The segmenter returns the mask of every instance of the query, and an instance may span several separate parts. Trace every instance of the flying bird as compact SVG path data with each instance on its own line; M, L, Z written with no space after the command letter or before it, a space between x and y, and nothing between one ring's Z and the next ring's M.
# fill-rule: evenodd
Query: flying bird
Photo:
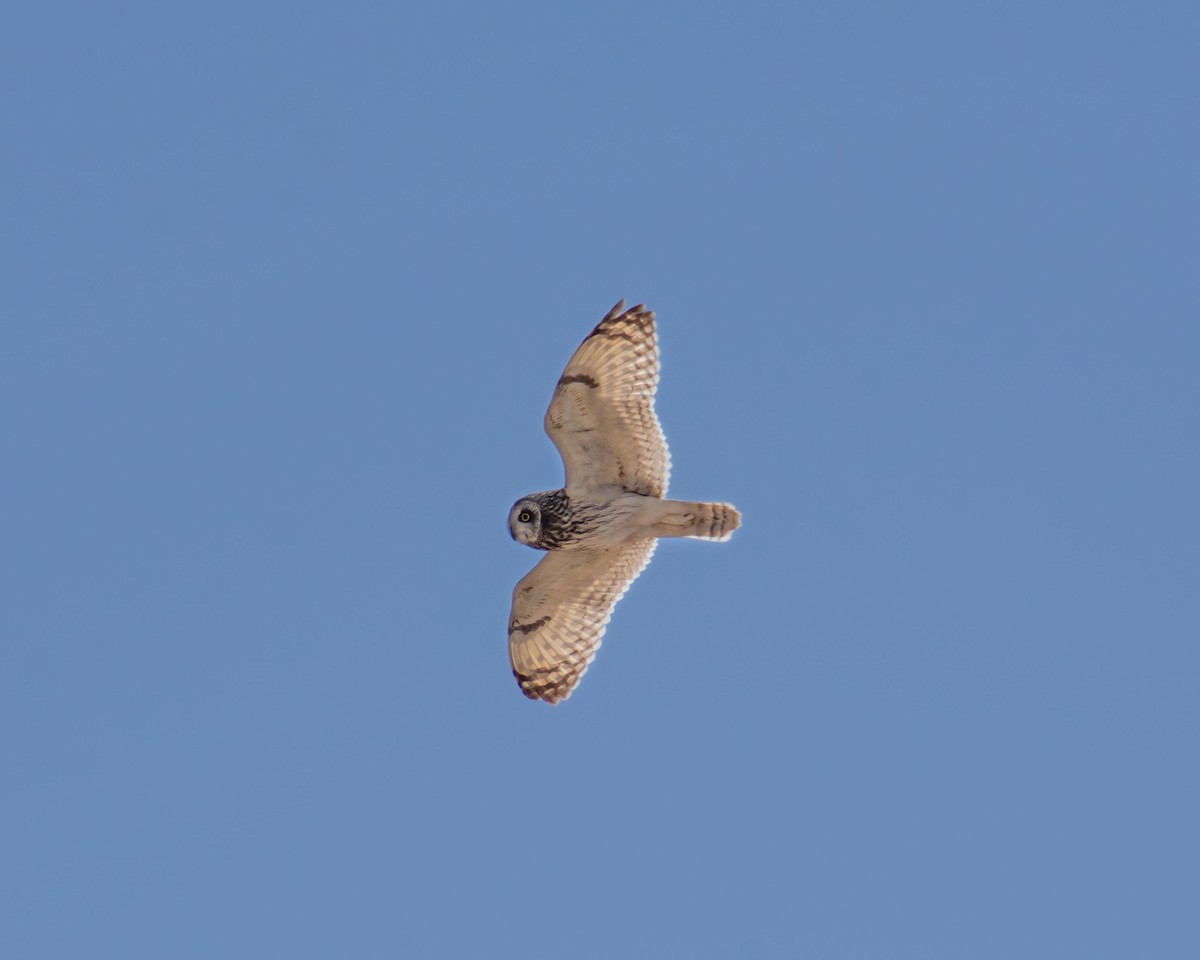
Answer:
M622 299L580 344L557 382L543 425L565 464L565 488L531 494L514 503L508 519L511 536L517 541L548 553L514 588L509 628L509 652L513 672L525 696L555 704L568 698L594 658L615 605L651 559L659 538L675 536L724 542L740 524L740 514L731 504L665 500L670 470L669 450L652 403L660 374L654 313L639 305L627 310Z

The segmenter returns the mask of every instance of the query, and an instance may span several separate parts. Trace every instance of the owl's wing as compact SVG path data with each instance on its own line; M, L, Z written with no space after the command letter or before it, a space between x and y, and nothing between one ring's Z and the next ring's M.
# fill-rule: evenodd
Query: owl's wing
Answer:
M651 559L657 541L651 537L608 548L559 550L549 552L515 587L509 627L509 652L514 675L526 696L554 704L569 697L596 654L614 606Z
M659 360L653 312L640 305L625 311L623 299L611 310L574 353L556 387L543 424L564 461L567 487L615 484L627 490L655 497L666 496L670 470L670 458L667 444L653 406L659 374Z

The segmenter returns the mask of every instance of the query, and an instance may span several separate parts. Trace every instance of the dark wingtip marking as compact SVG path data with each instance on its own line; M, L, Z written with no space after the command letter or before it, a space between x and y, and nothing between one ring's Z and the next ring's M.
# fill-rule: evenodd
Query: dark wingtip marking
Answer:
M523 634L527 634L543 626L550 621L551 616L545 616L527 624L518 624L514 623L511 628L510 632L519 632Z
M536 675L528 675L521 673L514 668L512 672L523 694L531 700L540 700L555 705L570 695L570 684L562 681L549 682L539 679Z
M574 374L568 375L564 374L558 382L558 386L574 383L580 383L594 389L598 388L599 384L594 378L587 374Z
M646 308L644 303L640 303L631 308L625 309L625 300L621 299L597 325L585 340L600 333L605 333L613 337L613 332L603 330L606 324L624 320L636 323L644 330L650 328L656 318L653 311ZM632 340L633 338L623 334L614 334Z

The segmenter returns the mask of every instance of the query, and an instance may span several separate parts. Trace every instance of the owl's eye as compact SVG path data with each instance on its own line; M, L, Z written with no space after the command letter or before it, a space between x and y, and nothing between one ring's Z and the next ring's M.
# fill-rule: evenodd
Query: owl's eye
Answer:
M532 514L527 510L521 512L518 517L519 521L523 523L529 523L532 519Z

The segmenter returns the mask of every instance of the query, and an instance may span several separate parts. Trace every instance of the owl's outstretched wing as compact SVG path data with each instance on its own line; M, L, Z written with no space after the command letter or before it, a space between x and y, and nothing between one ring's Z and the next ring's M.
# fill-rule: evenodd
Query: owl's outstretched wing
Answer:
M608 548L560 550L549 552L515 587L509 626L509 651L513 672L525 696L554 704L568 698L594 658L615 605L650 560L657 542L653 537Z
M623 299L609 313L575 351L559 381L545 418L545 428L564 461L567 488L614 484L627 490L655 497L666 496L670 470L670 458L667 444L653 406L659 374L659 360L653 312L640 305L625 311Z

